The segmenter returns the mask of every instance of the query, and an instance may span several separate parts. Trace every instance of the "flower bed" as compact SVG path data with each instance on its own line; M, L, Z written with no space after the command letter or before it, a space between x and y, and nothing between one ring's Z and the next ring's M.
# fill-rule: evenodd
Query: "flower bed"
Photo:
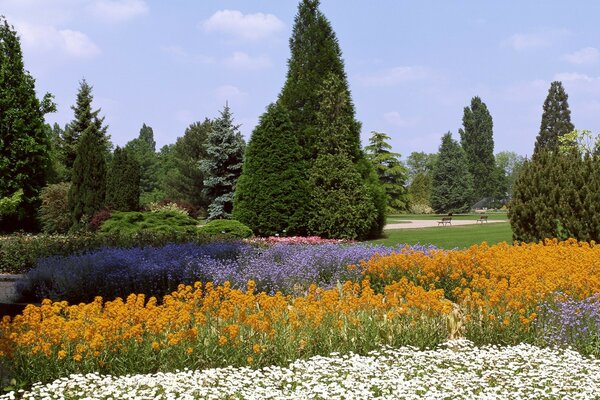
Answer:
M331 399L512 399L595 399L600 391L600 360L589 360L574 352L551 349L542 349L527 345L475 348L472 343L463 340L450 342L436 350L421 351L408 347L396 349L386 348L361 356L356 354L321 356L294 362L286 367L269 367L259 370L248 368L226 368L197 371L184 370L180 372L116 377L96 374L76 375L45 385L37 385L23 395L23 399L57 398L84 399L134 398L142 400L147 399ZM14 398L7 395L0 398L8 400Z

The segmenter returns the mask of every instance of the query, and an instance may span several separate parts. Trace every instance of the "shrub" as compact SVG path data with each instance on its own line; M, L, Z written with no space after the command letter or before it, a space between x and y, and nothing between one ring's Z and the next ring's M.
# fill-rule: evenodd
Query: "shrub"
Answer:
M99 232L103 233L126 235L142 232L167 233L177 232L182 233L193 233L197 231L197 226L198 222L189 216L184 215L180 212L170 211L164 212L114 212L111 217L102 224Z
M150 202L147 206L148 211L153 212L174 212L179 213L185 216L190 216L188 210L180 206L174 202L166 202L162 201L160 202Z
M247 226L238 221L234 220L223 220L214 220L201 227L200 231L205 234L210 235L227 237L234 238L248 238L253 235L252 230Z
M40 195L41 201L41 205L39 211L39 216L43 231L46 233L67 233L72 223L68 202L68 195L70 187L70 183L59 183L49 185L43 188Z
M104 222L110 218L112 214L112 211L108 209L102 209L94 214L91 219L89 224L91 228L93 231L97 231L101 226Z
M430 205L417 203L418 204L411 204L410 209L410 213L415 214L433 214L433 209L429 206Z

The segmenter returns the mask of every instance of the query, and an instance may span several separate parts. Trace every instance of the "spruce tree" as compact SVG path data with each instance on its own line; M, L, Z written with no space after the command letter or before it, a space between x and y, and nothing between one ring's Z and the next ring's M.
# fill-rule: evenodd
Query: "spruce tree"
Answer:
M81 84L77 97L77 106L73 107L75 114L75 119L69 126L70 133L79 132L75 141L77 145L71 176L71 187L69 193L69 205L74 227L79 227L81 223L85 224L95 213L104 207L106 188L106 175L107 153L110 142L106 133L107 127L102 126L104 118L98 118L99 110L92 112L91 103L92 99L91 88L84 80Z
M373 165L382 184L387 196L387 205L389 210L393 212L400 212L408 210L409 201L406 187L407 171L405 166L399 159L401 155L398 153L391 152L392 147L388 142L391 138L384 133L378 132L372 132L371 138L369 139L370 145L365 147L365 151L367 158Z
M242 174L237 182L234 200L233 217L251 228L256 235L269 236L285 232L294 235L306 233L302 223L302 212L308 200L306 185L301 174L300 165L302 158L302 149L298 143L288 112L280 102L269 106L254 131L246 149Z
M463 129L459 129L462 147L466 154L468 163L468 169L473 178L474 192L474 201L478 201L484 198L494 196L497 192L496 186L497 174L494 155L493 126L492 118L485 103L477 96L472 98L470 106L464 108L463 121Z
M114 152L110 166L108 170L106 182L106 199L105 203L107 207L113 210L124 211L135 211L139 209L140 187L140 166L135 158L126 148L122 149L118 145Z
M568 96L559 80L552 82L547 96L544 103L540 131L536 139L534 151L534 156L538 154L542 149L552 151L557 149L559 145L558 138L573 131L575 126L571 123L571 114L568 103Z
M13 27L9 25L5 18L0 16L0 198L11 198L15 193L22 191L18 207L10 216L5 216L2 222L2 230L11 231L16 229L33 230L38 229L36 211L40 204L39 195L47 180L47 173L51 168L49 134L44 125L44 114L54 110L54 105L51 100L51 95L47 94L42 101L38 100L35 91L35 81L25 69L19 38Z
M434 210L439 213L460 212L466 212L470 208L473 190L473 179L468 170L468 163L466 155L459 143L452 139L452 134L449 132L442 137L442 142L439 149L439 155L432 176L432 192L431 205Z
M158 156L156 152L156 144L154 137L153 129L144 123L139 133L138 137L130 141L126 144L125 148L135 159L138 163L140 168L140 196L143 198L142 203L147 199L151 201L161 200L155 197L161 197L162 194L159 189L158 164Z
M230 219L233 209L233 198L237 181L242 172L245 143L239 129L239 125L234 125L230 107L226 104L219 118L215 119L212 130L207 137L206 148L206 158L200 162L200 168L204 176L204 191L210 203L208 210L208 219Z

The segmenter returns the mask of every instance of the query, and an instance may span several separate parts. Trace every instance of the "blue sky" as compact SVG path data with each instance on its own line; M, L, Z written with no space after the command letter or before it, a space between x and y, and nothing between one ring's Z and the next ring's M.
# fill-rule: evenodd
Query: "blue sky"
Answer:
M442 135L450 129L456 139L464 108L476 94L488 105L494 121L495 152L507 150L530 156L539 127L543 103L552 80L561 80L567 91L574 124L578 128L600 132L600 126L600 1L474 1L322 0L321 8L332 24L341 45L358 118L363 123L362 140L365 146L371 131L383 131L392 137L393 149L405 157L412 151L436 152ZM151 1L137 0L0 0L0 9L21 35L26 67L34 75L38 92L55 94L59 112L47 116L48 122L69 123L80 78L85 77L94 87L95 105L102 108L113 142L119 146L136 137L143 122L153 127L158 146L174 142L191 122L217 116L227 100L247 139L266 106L276 99L285 79L289 53L288 42L297 8L296 0Z

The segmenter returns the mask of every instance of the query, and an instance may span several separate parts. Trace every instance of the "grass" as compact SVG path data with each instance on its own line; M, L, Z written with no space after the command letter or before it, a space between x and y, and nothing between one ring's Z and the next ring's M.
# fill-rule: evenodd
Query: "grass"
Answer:
M405 220L438 220L448 215L446 214L394 214L387 216L387 223L401 223ZM467 214L456 214L452 216L453 219L460 220L477 220L482 214L476 213L471 213ZM507 213L505 212L490 212L483 215L487 215L489 220L508 220Z
M392 246L399 244L432 244L438 247L446 249L461 248L467 248L474 244L479 244L484 241L491 245L502 242L512 242L512 233L510 224L506 223L497 223L493 224L483 224L459 226L453 226L413 229L404 229L388 230L384 231L385 238L372 241L370 242L374 244L381 244Z

